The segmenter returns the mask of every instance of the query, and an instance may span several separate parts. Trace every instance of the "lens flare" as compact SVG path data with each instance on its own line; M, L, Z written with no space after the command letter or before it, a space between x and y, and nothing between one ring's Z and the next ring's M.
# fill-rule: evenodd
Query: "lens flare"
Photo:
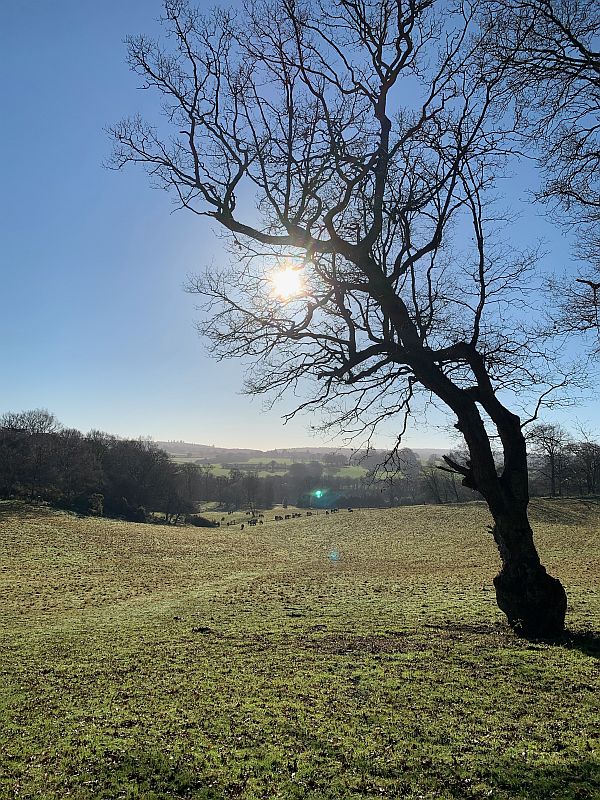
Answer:
M304 279L300 270L291 266L287 266L271 273L270 278L272 285L272 294L276 297L283 300L288 300L297 297L303 293L305 288Z

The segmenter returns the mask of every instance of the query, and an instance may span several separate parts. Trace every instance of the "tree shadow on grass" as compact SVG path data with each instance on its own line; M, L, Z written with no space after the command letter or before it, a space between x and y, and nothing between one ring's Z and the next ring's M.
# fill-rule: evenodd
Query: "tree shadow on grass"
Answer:
M446 760L415 758L413 741L406 761L399 759L394 762L357 754L352 740L335 744L310 731L289 728L287 733L304 757L300 784L295 780L293 771L271 771L259 763L254 764L252 754L245 749L242 762L233 757L218 778L205 772L191 754L182 753L173 758L158 750L146 751L140 748L118 756L107 753L103 768L95 774L86 776L95 788L93 795L75 785L71 794L75 800L87 800L91 797L157 800L170 797L191 800L229 800L248 796L247 781L241 774L254 775L254 788L258 793L263 787L270 797L277 791L279 797L335 800L381 796L379 787L385 783L386 796L400 797L438 791L442 785L448 797L481 800L499 793L503 797L543 800L554 797L563 800L596 800L600 795L600 762L589 758L539 767L526 761L527 756L509 758L490 753L490 761Z
M578 761L541 767L516 763L504 764L487 777L487 782L497 789L507 793L509 797L524 798L531 800L547 800L547 798L560 798L560 800L596 800L600 795L600 763L596 760L586 759Z
M438 796L441 787L445 789L444 797L468 800L479 800L499 796L513 800L598 800L600 796L600 762L590 758L540 766L526 762L526 754L510 759L489 753L489 760L442 760L432 759L425 744L421 758L415 759L414 750L405 763L373 759L339 746L335 755L329 742L321 742L313 735L305 750L315 754L314 784L315 794L310 796L329 800L356 797L364 798L381 796L379 787L384 783L387 797L422 796ZM339 763L339 775L348 778L349 785L357 785L356 779L359 775L363 790L357 793L348 788L347 793L329 793L327 783L319 781L319 757L324 754ZM331 777L331 768L326 773Z
M549 644L557 645L570 650L577 650L582 653L596 659L600 659L600 633L591 630L583 631L576 631L566 630L563 635L551 640L544 640Z
M502 624L480 624L456 622L447 622L438 624L424 624L426 629L439 631L448 638L460 638L465 635L493 637L497 640L501 639L503 644L512 643L518 645L526 642L532 645L539 644L544 644L578 651L593 658L600 659L600 633L592 630L577 631L568 629L558 637L550 638L531 638L519 636L506 625Z
M94 797L111 798L144 798L144 800L161 800L165 798L181 798L197 800L226 800L226 796L220 789L210 785L211 781L201 774L192 758L181 755L171 756L165 751L136 748L125 754L106 753L103 768L93 776ZM74 796L77 800L90 797L88 793L83 793L75 788Z

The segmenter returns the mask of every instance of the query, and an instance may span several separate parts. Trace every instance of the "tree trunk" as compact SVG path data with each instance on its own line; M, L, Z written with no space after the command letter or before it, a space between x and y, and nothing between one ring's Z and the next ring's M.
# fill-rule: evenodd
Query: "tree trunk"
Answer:
M528 475L526 446L519 418L505 409L493 394L486 397L486 409L495 423L503 444L504 467L500 476L497 471L483 424L473 415L462 415L457 426L464 433L471 457L470 467L465 473L464 484L479 491L487 502L495 523L493 533L500 554L502 569L494 580L498 606L506 614L509 624L518 634L532 638L553 638L563 633L567 603L566 593L560 581L548 575L541 563L535 546L527 512L529 501Z
M518 507L494 516L495 520L493 534L500 553L502 568L494 580L498 605L505 614L511 627L520 635L533 638L552 638L563 633L567 602L566 592L559 580L549 575L541 564L535 547L526 509Z
M549 457L550 473L551 495L553 497L557 496L556 495L556 471L555 456L551 452Z
M539 559L527 513L529 498L527 451L520 418L505 407L495 394L483 357L471 345L464 345L462 351L473 372L478 385L467 389L460 389L438 370L418 362L415 371L421 383L436 394L457 416L456 428L463 434L471 459L462 465L447 456L443 459L455 471L463 476L463 485L479 492L486 501L495 523L493 533L500 554L502 569L494 580L498 606L505 613L510 625L518 634L532 638L553 638L563 633L567 604L566 594L561 582L547 574ZM500 475L494 460L489 435L479 410L480 405L496 427L502 443L504 465Z

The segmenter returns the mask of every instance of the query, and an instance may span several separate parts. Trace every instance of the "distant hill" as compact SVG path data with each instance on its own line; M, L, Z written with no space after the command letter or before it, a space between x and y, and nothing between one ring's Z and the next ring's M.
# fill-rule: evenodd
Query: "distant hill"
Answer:
M360 463L361 454L349 448L322 447L281 448L264 451L256 449L234 448L225 448L202 444L184 442L180 441L174 442L156 441L156 445L172 455L198 459L213 463L228 464L242 463L253 460L260 459L266 462L281 459L290 459L294 461L302 461L319 460L326 455L333 454L342 455L356 463ZM424 463L433 455L438 456L448 452L449 448L410 448ZM386 451L380 450L373 450L369 452L370 459L377 454L384 455Z
M155 441L156 445L170 454L175 455L193 457L204 460L205 459L220 463L241 462L265 456L264 452L260 450L227 448L223 448L201 444L182 442L175 442Z

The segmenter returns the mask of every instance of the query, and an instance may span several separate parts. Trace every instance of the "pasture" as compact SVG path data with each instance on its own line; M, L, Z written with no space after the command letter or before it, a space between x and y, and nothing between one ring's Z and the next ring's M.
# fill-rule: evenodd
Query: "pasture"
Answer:
M537 500L532 508L537 542L545 565L565 583L569 595L568 634L559 644L519 640L506 628L491 587L498 561L482 504L410 507L315 516L275 523L269 511L264 525L246 530L177 528L87 518L10 503L0 503L0 612L3 632L0 691L0 798L145 798L333 800L339 798L467 798L600 799L600 542L598 505L589 502Z
M218 463L210 464L200 463L201 467L208 470L215 475L229 477L234 469L246 473L262 478L274 476L285 476L289 470L289 466L296 462L291 459L277 459L276 466L272 467L263 460L256 458L243 462L234 464ZM361 478L368 476L368 470L359 464L352 464L339 467L334 467L323 465L323 476L349 480ZM194 456L169 453L169 458L176 464L196 463L198 459Z

